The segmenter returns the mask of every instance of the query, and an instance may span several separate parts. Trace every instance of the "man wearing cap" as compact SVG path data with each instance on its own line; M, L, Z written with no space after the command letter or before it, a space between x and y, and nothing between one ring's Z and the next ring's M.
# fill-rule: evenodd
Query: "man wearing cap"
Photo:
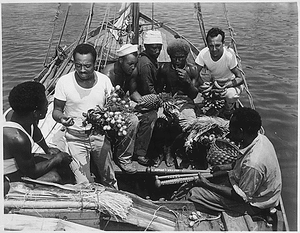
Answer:
M145 50L141 52L138 58L137 67L133 74L134 79L132 80L133 84L132 87L134 92L136 90L136 95L131 98L138 103L144 98L141 97L151 94L157 94L155 87L157 84L158 58L160 54L162 47L162 36L160 31L149 30L145 33L144 38L144 44ZM139 116L140 122L138 132L136 137L135 150L135 154L139 163L146 166L149 165L150 161L146 156L148 148L157 116L157 111L152 109L147 112L145 112Z
M137 59L138 45L126 44L116 51L119 57L117 62L107 65L102 71L102 73L108 76L112 82L113 86L119 85L125 93L129 91L130 94L132 94L132 90L130 87L130 81L132 73L136 67ZM129 119L130 123L128 130L128 135L116 146L115 151L114 158L117 165L124 171L128 173L135 173L137 169L133 167L132 160L134 150L135 140L139 119L135 114L131 114Z

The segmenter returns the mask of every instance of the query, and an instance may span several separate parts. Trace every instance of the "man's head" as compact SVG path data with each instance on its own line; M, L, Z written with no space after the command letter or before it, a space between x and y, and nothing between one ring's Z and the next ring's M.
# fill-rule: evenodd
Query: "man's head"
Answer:
M144 44L147 54L155 59L157 59L161 51L163 42L162 41L162 36L160 31L156 31L150 30L146 32L144 38Z
M80 44L74 49L73 53L73 57L76 71L79 76L80 79L85 80L92 78L94 74L95 63L97 55L96 51L92 45L86 44Z
M45 118L46 112L47 114L48 102L45 93L45 87L40 83L32 81L28 81L20 84L16 86L10 91L8 99L11 107L14 111L16 113L21 116L25 116L33 112L37 118L41 119Z
M214 58L218 59L222 56L223 52L223 48L225 41L225 34L221 29L217 28L211 28L208 32L206 38L207 45L209 49L212 58Z
M117 54L119 57L118 61L120 64L122 69L127 75L131 75L136 66L137 62L138 49L138 45L126 44L125 43L118 51L117 49Z
M168 55L169 54L171 61L171 62L175 68L183 68L185 65L187 57L190 51L190 47L187 41L183 39L179 38L171 40L168 44L167 51Z
M262 125L262 121L260 116L258 112L253 109L244 107L242 108L237 108L233 113L231 117L229 127L231 140L238 142L242 142L244 140L248 138L252 138L256 137Z

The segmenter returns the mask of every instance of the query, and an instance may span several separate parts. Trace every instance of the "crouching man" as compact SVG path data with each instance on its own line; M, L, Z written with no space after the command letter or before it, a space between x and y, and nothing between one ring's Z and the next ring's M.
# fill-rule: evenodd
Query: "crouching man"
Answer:
M265 209L276 207L279 203L282 186L281 173L275 150L272 144L266 136L259 133L262 124L260 115L255 110L248 108L239 108L234 111L230 121L229 130L230 128L230 139L241 144L240 151L242 155L235 163L232 170L228 171L228 177L229 181L227 185L216 184L209 181L199 174L199 178L195 181L194 186L187 194L186 199L194 202L200 208L219 212L228 210L237 212L242 214L246 212L250 215L255 215ZM222 169L221 165L215 168Z

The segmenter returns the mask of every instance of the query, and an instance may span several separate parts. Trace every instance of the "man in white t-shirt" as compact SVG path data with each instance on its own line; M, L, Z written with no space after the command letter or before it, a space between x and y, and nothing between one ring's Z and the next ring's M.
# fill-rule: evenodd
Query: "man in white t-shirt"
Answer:
M66 132L65 136L70 154L74 157L70 166L75 175L76 183L93 182L90 170L90 158L92 158L97 168L97 172L100 177L100 182L104 185L117 188L117 182L114 172L110 144L107 138L102 135L94 135L90 134L91 125L83 126L82 122L84 119L83 114L97 105L104 106L106 100L106 96L111 93L113 87L109 78L105 75L95 71L96 52L93 46L86 44L80 44L74 50L73 55L75 66L75 71L62 76L58 81L55 88L54 101L54 109L52 115L54 120L62 124L66 127Z
M230 48L225 47L225 33L221 29L217 28L213 28L208 31L206 39L207 47L203 48L198 55L195 61L200 67L200 71L205 67L210 71L211 77L211 83L216 81L217 85L215 87L225 90L222 94L226 101L225 112L229 113L232 111L233 105L239 97L243 89L243 81L240 70L237 67L238 63L234 51Z

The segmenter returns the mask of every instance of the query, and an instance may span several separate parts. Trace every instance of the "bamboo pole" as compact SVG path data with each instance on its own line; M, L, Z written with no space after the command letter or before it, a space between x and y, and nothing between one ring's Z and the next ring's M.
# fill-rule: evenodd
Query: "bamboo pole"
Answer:
M155 174L181 174L194 173L198 174L199 173L204 173L211 172L208 170L202 170L186 169L162 169L150 167L147 167L146 169L146 173Z
M194 175L196 176L181 178L175 179L171 179L162 181L158 180L155 181L155 186L159 188L159 187L167 185L179 184L193 181L199 178L197 177L199 176Z
M176 174L172 175L158 176L157 175L155 176L156 180L160 180L169 179L181 178L195 176L195 173L190 173L186 174ZM204 172L200 174L208 174L210 173L208 170L207 172L204 173Z
M4 203L4 207L7 208L12 208L33 209L65 209L71 208L78 209L98 209L99 205L95 202L88 202L84 201L80 202L72 201L65 201L67 200L61 201L52 201L54 200L48 201L40 201L42 200L36 201L31 201L9 200L5 200Z

